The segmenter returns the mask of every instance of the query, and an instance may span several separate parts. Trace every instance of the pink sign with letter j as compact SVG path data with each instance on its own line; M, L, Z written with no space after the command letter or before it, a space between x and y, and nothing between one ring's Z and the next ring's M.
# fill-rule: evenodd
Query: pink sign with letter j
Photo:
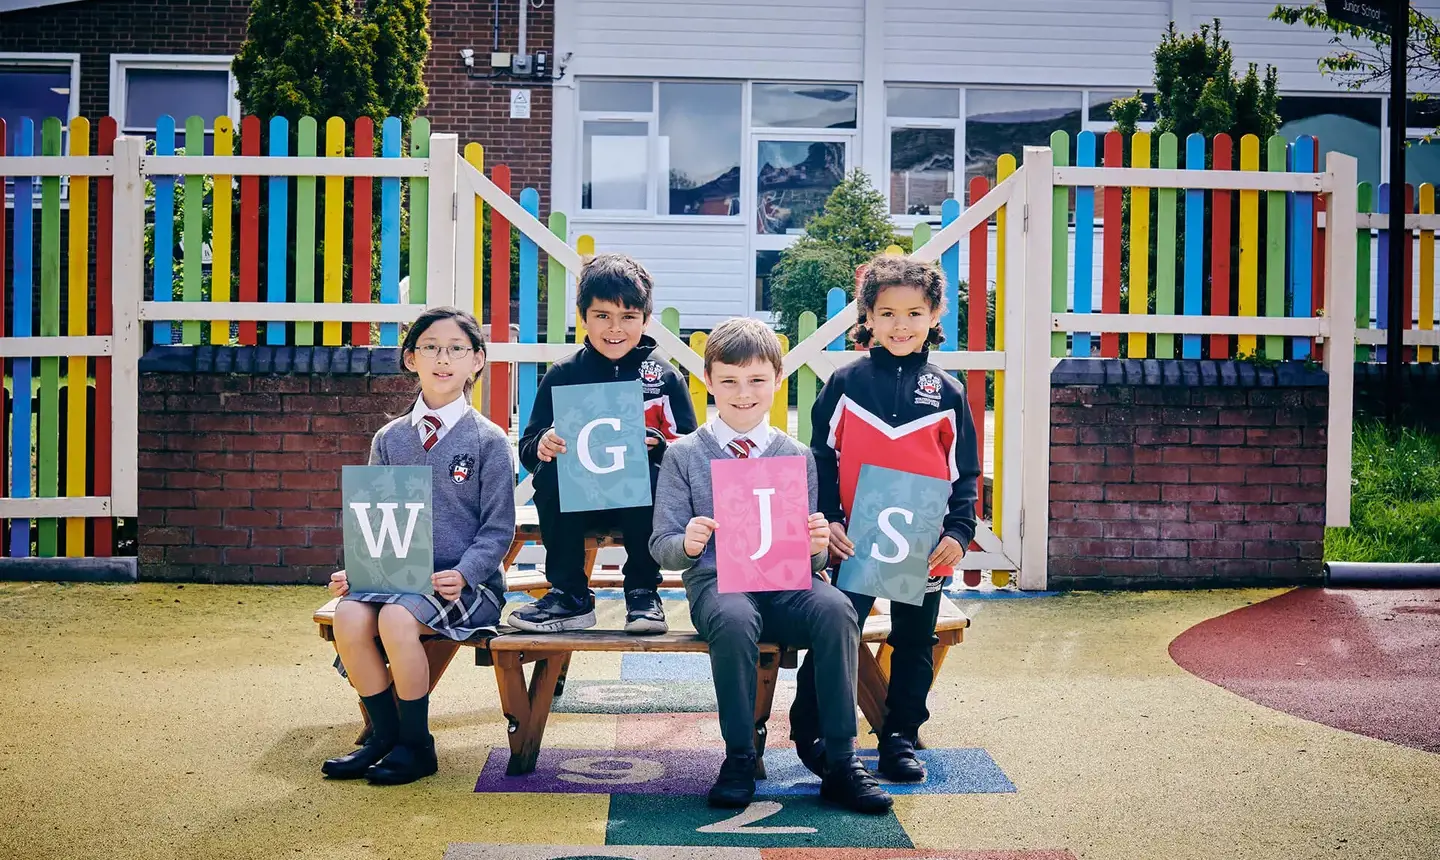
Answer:
M807 465L804 456L712 460L712 485L714 489L718 590L723 593L799 590L810 589L811 575Z

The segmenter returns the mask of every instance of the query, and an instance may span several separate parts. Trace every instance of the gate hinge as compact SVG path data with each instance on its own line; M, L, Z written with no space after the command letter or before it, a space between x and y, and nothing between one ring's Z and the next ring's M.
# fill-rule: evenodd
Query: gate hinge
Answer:
M1028 232L1029 214L1029 208L1028 203L1022 205L1022 232Z
M1019 516L1018 531L1019 537L1023 539L1025 531L1025 511L1022 509Z
M452 209L451 216L452 222L458 220L458 192L452 192Z

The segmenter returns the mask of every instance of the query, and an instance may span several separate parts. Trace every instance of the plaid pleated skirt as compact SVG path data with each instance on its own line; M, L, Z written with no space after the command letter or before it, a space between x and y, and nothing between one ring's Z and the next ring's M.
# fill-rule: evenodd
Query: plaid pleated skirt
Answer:
M487 588L476 589L467 583L456 601L445 601L433 594L412 594L362 593L346 595L343 599L375 604L399 604L410 612L415 619L436 633L422 635L422 641L440 636L457 641L465 641L474 637L496 634L504 602ZM347 675L337 654L334 665L342 676Z

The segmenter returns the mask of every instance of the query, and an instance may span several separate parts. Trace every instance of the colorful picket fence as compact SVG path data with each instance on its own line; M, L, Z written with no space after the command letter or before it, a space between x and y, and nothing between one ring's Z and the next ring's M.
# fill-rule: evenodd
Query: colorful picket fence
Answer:
M61 356L37 346L37 339L112 335L111 231L113 180L106 176L73 175L69 178L67 206L62 206L61 177L13 176L14 210L0 209L0 236L13 236L10 252L0 240L0 370L5 380L5 403L0 415L0 476L8 499L105 497L110 495L112 398L111 359L105 356ZM66 516L0 520L4 556L109 556L114 552L115 522L111 517ZM0 156L90 156L92 133L90 121L79 117L69 123L69 152L61 152L62 125L52 117L41 122L40 152L34 152L34 120L21 119L16 152L6 153L6 123L0 119ZM97 155L112 154L118 130L114 120L106 117L94 126ZM97 231L89 230L93 212Z

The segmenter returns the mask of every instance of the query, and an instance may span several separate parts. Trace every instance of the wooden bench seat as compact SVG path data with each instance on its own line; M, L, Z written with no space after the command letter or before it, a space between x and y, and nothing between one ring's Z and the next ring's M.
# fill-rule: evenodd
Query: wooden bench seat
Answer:
M513 569L516 560L527 543L541 543L542 537L536 508L532 505L516 505L516 531L502 565L507 591L523 593L538 597L547 592L550 587L544 573L538 570L522 571ZM619 571L595 570L599 549L622 546L622 535L618 532L598 530L587 532L585 536L585 553L583 563L592 588L619 588L623 586L623 574ZM674 573L663 573L662 588L683 588L680 577Z
M554 697L563 693L565 678L573 652L708 653L707 644L694 632L672 632L656 636L631 636L621 631L596 629L552 634L537 634L501 627L497 635L457 642L438 636L425 641L433 690L460 647L474 647L477 666L493 666L511 750L507 775L532 773L535 767ZM873 727L882 726L886 714L885 701L888 688L890 647L885 641L891 629L885 601L877 601L877 611L865 620L859 657L858 700L862 712ZM798 665L797 649L761 642L755 716L757 775L763 778L766 731L780 669ZM937 674L950 647L961 642L969 621L947 597L942 602L934 657ZM333 642L333 618L338 599L332 599L313 613L322 638ZM528 684L522 667L534 663ZM368 734L368 723L357 744Z

